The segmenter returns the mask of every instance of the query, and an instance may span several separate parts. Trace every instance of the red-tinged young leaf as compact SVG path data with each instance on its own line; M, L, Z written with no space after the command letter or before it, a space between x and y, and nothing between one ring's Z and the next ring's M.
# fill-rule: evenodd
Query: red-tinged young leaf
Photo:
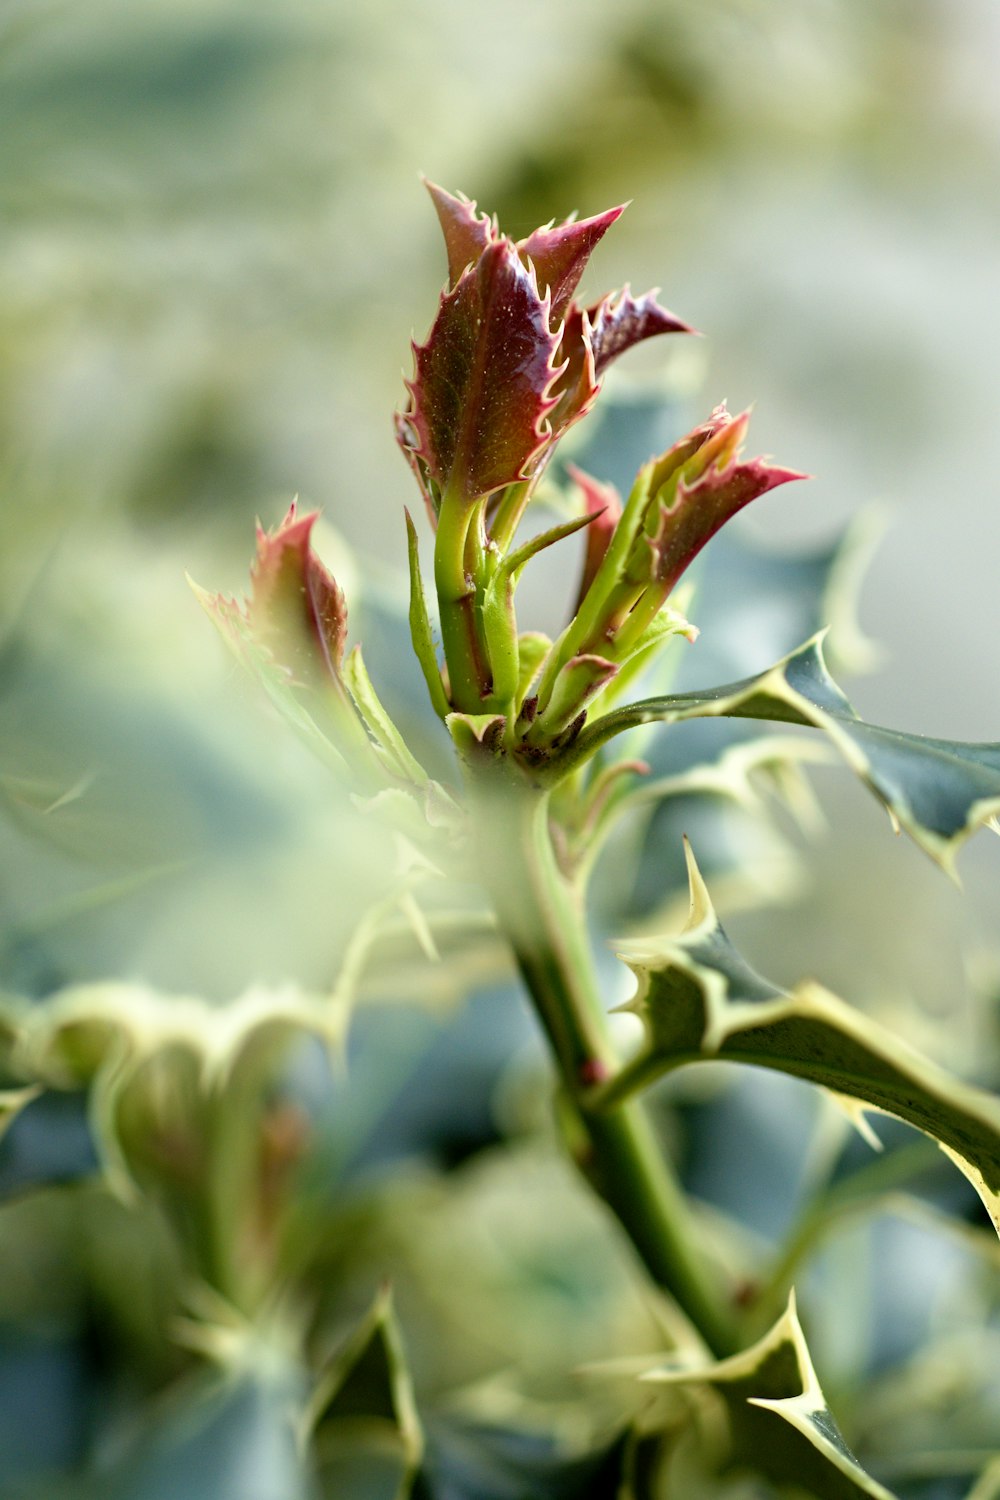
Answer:
M485 249L500 237L495 222L485 215L478 213L476 204L462 195L455 196L425 178L425 185L434 204L445 239L449 268L449 289L455 288L466 268L475 263Z
M709 422L651 466L651 500L643 534L639 537L627 568L628 576L656 583L666 596L712 536L741 509L766 492L789 481L809 477L797 471L776 466L759 457L745 463L739 456L749 423L748 411L733 419L724 408L717 408ZM701 434L702 440L690 455L685 452Z
M550 437L548 417L554 402L549 392L556 372L552 363L558 338L549 331L549 300L539 295L533 272L524 267L511 240L502 239L486 247L475 266L466 270L453 290L444 294L427 343L414 347L416 377L408 385L412 401L401 424L405 439L420 465L435 508L449 486L468 505L502 487L530 477L534 463Z
M601 302L585 310L571 302L567 308L556 362L564 367L553 389L558 401L551 419L554 432L559 435L588 412L600 390L602 376L614 360L638 343L661 334L680 332L694 334L696 330L659 305L653 291L636 300L627 286L619 293L608 294Z
M555 363L562 369L552 389L557 403L550 420L554 433L561 435L567 428L587 414L600 391L600 382L596 373L592 342L592 331L587 313L571 301L565 317Z
M295 680L307 683L326 677L339 681L347 630L347 607L339 585L311 550L310 536L317 517L315 512L298 518L294 502L284 520L271 532L257 529L257 557L251 573L251 593L246 608L247 623L258 643L266 647Z
M544 226L536 230L527 238L518 242L518 252L534 266L539 287L547 287L551 300L550 321L555 323L561 320L578 285L592 253L603 236L624 211L622 205L582 221L569 220L559 225Z
M598 379L615 359L640 342L658 335L677 332L695 334L696 330L658 303L655 289L636 299L627 285L618 293L608 294L602 301L586 311L590 325L596 375Z
M592 519L587 531L584 561L578 597L574 610L575 614L596 575L622 513L621 498L613 485L600 482L573 465L568 465L567 472L584 495L585 513Z

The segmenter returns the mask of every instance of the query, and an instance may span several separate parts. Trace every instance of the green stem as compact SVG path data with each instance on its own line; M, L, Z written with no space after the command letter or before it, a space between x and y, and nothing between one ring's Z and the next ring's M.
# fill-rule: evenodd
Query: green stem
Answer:
M490 852L487 875L500 927L510 941L525 983L546 1031L583 1146L578 1165L618 1218L654 1281L671 1295L718 1357L737 1349L736 1318L700 1253L686 1198L664 1158L644 1108L635 1099L603 1113L590 1112L585 1103L586 1090L618 1067L599 993L579 894L559 870L548 827L548 795L494 764L485 764L475 781L485 847Z
M489 689L488 665L483 659L475 624L475 587L467 572L467 548L470 524L474 519L476 509L465 502L461 494L446 490L442 497L435 540L434 565L435 587L438 599L442 642L449 678L451 705L462 712L479 713Z

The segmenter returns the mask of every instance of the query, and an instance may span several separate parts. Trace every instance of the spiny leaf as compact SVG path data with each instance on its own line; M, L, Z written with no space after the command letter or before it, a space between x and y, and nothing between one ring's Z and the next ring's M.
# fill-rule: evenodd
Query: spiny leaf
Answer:
M309 1439L328 1478L346 1463L349 1472L366 1457L392 1457L398 1472L397 1495L406 1496L423 1454L423 1437L401 1339L388 1290L379 1293L369 1311L328 1362L308 1403L303 1425L303 1436Z
M576 289L594 249L607 231L624 212L624 204L596 216L580 221L570 219L561 224L543 226L518 243L518 252L534 266L539 287L547 287L551 302L550 321L554 323L560 320Z
M620 291L608 293L601 301L585 309L572 302L567 306L557 361L564 368L554 388L559 403L552 419L554 429L561 432L588 412L600 389L602 376L615 359L640 342L657 335L677 332L693 334L695 329L658 304L654 290L636 299L627 286Z
M439 313L426 343L414 346L415 377L408 385L412 401L404 417L404 445L414 453L436 509L443 491L452 486L466 503L530 476L532 465L550 435L546 419L554 403L549 391L556 371L553 362L557 338L549 329L549 300L539 294L533 272L525 268L512 241L502 239L488 244L476 263L465 271L454 288L442 296Z
M643 1020L648 1034L639 1054L599 1092L604 1103L619 1102L665 1071L700 1060L730 1061L782 1071L827 1088L838 1096L903 1120L934 1138L974 1185L1000 1234L1000 1099L957 1080L872 1020L814 983L805 982L789 993L756 974L722 929L693 857L689 855L691 910L688 925L679 936L633 943L623 955L638 979L638 990L627 1007Z
M696 330L658 303L656 289L636 298L627 284L620 292L610 293L588 310L596 373L599 378L614 360L638 343L661 334L676 332L694 334Z
M777 1482L793 1484L819 1500L893 1500L891 1493L866 1473L849 1449L828 1407L814 1369L797 1316L793 1297L784 1316L758 1343L742 1353L700 1369L666 1363L645 1373L644 1380L681 1387L709 1388L723 1404L728 1432L728 1450L722 1464L726 1470L750 1468Z
M673 451L649 466L648 484L650 503L635 560L639 567L636 576L649 579L671 591L701 550L723 525L754 499L789 481L806 477L797 471L773 465L763 458L742 462L741 453L749 422L749 411L734 418L721 406L701 431L705 436L688 459L677 465Z
M454 288L467 267L475 263L486 248L499 237L495 222L486 215L477 213L477 204L461 195L453 195L425 178L425 186L434 204L445 239L449 268L449 287Z
M325 675L337 678L342 661L347 633L347 606L339 586L311 548L311 533L318 516L316 512L298 517L294 501L283 521L271 533L257 527L257 557L251 573L251 593L246 610L247 623L255 639L273 653L294 679L310 684Z
M566 759L578 762L621 731L654 721L673 722L706 717L750 718L811 726L822 730L849 765L885 805L892 819L949 872L962 840L1000 811L1000 743L973 744L935 739L863 723L828 672L822 654L822 635L818 635L761 675L711 689L644 700L609 713L581 734Z
M613 485L601 483L571 464L567 472L583 494L586 515L592 519L586 538L586 549L577 600L573 612L575 614L595 577L622 513L621 498Z

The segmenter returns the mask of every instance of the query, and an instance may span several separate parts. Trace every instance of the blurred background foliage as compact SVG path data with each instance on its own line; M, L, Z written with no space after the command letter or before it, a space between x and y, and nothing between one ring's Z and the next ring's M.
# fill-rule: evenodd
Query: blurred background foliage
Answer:
M439 235L416 172L473 195L515 235L552 218L635 200L599 253L600 286L661 284L665 302L708 337L636 356L618 391L646 376L665 392L671 437L726 395L733 410L756 400L755 444L819 478L761 500L742 528L746 544L821 549L861 507L882 501L891 521L863 592L862 622L888 651L851 692L866 717L935 735L998 739L995 412L1000 154L1000 18L989 0L622 0L510 0L503 6L322 0L5 0L0 9L0 947L4 991L40 999L68 984L121 979L225 1002L253 983L331 987L350 935L382 889L387 854L373 828L234 674L183 580L241 589L256 515L273 525L294 493L324 511L321 547L346 587L373 672L418 735L426 733L392 603L405 567L400 507L415 497L390 435L411 333L422 338L444 275ZM582 1443L600 1426L576 1412L576 1364L656 1346L658 1332L623 1249L548 1149L537 1047L492 949L469 951L452 981L404 948L361 1013L344 1086L306 1046L285 1084L308 1127L305 1256L330 1330L363 1311L383 1274L393 1275L420 1394L455 1393L464 1412L535 1419ZM189 1421L168 1406L135 1471L117 1423L187 1367L170 1332L171 1245L155 1212L140 1225L95 1189L87 1124L73 1094L36 1101L3 1140L0 1253L0 1494L85 1494L90 1470L120 1474L123 1497L312 1494L275 1415L295 1378L281 1359ZM777 910L734 915L732 932L779 982L812 973L966 1074L988 1082L997 1043L996 852L985 839L964 857L965 900L883 826L845 777L817 773L830 827L796 862L805 879ZM825 1274L860 1287L854 1318L816 1298L810 1331L833 1389L908 1359L935 1317L960 1337L983 1316L964 1250L948 1256L927 1226L885 1220L836 1237ZM814 1107L795 1084L680 1090L669 1127L686 1143L689 1180L709 1203L769 1240L793 1215L803 1163L787 1137ZM898 1379L856 1423L857 1440L908 1450ZM995 1415L997 1364L963 1406L971 1452ZM761 610L736 635L747 672L771 659ZM966 1473L913 1479L913 1496L964 1494ZM242 1477L221 1457L253 1431L262 1448ZM384 1005L416 990L433 1002L399 1014ZM126 1299L113 1270L124 1253L137 1281ZM83 1185L59 1194L25 1190L66 1176Z

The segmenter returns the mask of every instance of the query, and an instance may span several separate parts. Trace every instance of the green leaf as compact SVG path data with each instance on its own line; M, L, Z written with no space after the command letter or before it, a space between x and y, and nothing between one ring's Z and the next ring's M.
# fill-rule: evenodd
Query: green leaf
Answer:
M974 744L934 739L863 723L830 675L823 659L821 634L817 636L760 675L720 687L648 699L611 712L583 731L553 769L561 774L588 757L618 733L654 721L673 722L706 717L746 718L812 726L825 733L846 762L885 805L895 825L905 829L930 856L951 872L956 851L969 834L1000 811L1000 743Z
M968 1495L966 1500L1000 1500L1000 1453L995 1458L991 1460Z
M890 1492L868 1475L848 1448L828 1407L814 1369L792 1299L784 1316L757 1344L740 1354L698 1370L667 1363L645 1373L643 1380L681 1387L701 1387L713 1391L723 1407L728 1441L723 1465L727 1469L750 1468L779 1483L791 1483L818 1500L894 1500Z
M0 1139L1 1141L11 1125L24 1109L37 1098L42 1091L39 1086L34 1084L23 1087L0 1089Z
M247 1371L237 1375L190 1385L165 1418L147 1434L137 1457L123 1465L121 1483L110 1483L105 1492L112 1500L222 1500L316 1500L316 1490L306 1461L296 1445L293 1420L294 1392L265 1372Z
M423 1437L390 1294L384 1289L376 1298L370 1310L332 1357L316 1386L304 1418L304 1433L311 1441L328 1493L407 1497L423 1454ZM366 1475L360 1491L346 1486L348 1475L356 1486L356 1475Z
M356 645L343 663L343 678L354 703L371 733L377 751L388 772L404 781L423 787L430 781L427 773L409 750L401 734L381 702L372 683L364 663L360 646Z
M690 856L691 915L681 935L635 944L623 956L638 979L638 991L626 1007L643 1019L648 1036L637 1057L594 1095L606 1104L623 1100L661 1073L698 1060L730 1061L778 1070L825 1087L849 1105L860 1124L866 1108L893 1115L933 1137L973 1184L1000 1233L1000 1099L955 1079L875 1022L814 983L806 981L789 994L756 974L723 931L694 860Z
M347 769L347 762L337 743L339 727L346 717L340 704L331 710L330 695L314 693L307 696L269 649L256 640L241 606L234 600L211 594L189 579L192 590L240 664L254 676L274 706L316 757L342 775Z
M407 509L405 513L407 530L410 589L409 623L413 648L425 680L432 705L439 717L444 719L451 710L444 688L438 663L420 568L417 533L411 515Z
M428 1433L428 1452L413 1493L413 1500L612 1500L622 1494L621 1488L629 1467L631 1439L628 1433L597 1449L577 1456L563 1454L544 1434L451 1423L434 1425Z

